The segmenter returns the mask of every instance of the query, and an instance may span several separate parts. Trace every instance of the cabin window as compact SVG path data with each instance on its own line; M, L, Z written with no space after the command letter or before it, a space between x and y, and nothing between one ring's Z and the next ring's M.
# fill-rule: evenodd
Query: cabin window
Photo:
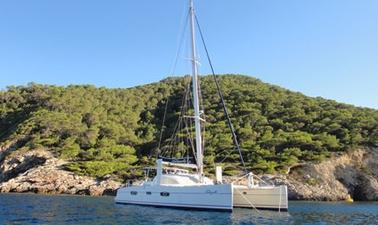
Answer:
M131 191L130 194L133 195L137 195L138 192L136 191Z
M160 195L166 197L168 197L170 195L169 192L161 192Z
M248 192L243 192L244 195L248 194L246 193Z
M146 192L147 195L151 195L151 192Z

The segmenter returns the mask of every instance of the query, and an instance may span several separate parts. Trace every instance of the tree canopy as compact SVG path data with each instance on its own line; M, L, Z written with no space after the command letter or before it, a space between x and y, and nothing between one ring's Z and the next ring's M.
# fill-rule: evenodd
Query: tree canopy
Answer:
M12 86L0 92L0 146L5 146L11 143L17 143L16 149L28 150L38 148L48 149L59 157L71 161L65 168L79 174L100 177L109 174L123 178L141 175L135 169L153 161L149 158L157 149L167 98L168 104L163 137L163 142L169 139L180 111L180 107L187 85L188 77L170 77L159 82L127 89L110 89L102 87L98 88L90 85L72 85L65 87L32 83L26 86ZM273 172L282 171L292 165L302 161L320 161L334 152L341 152L359 146L378 146L378 110L357 107L318 97L314 98L276 86L264 83L257 79L240 75L223 75L219 78L229 112L239 140L248 169L258 172ZM240 169L239 154L234 149L232 140L214 83L211 76L203 76L201 82L203 105L206 116L205 162L209 171L213 170L214 163L223 162L227 174L237 173Z

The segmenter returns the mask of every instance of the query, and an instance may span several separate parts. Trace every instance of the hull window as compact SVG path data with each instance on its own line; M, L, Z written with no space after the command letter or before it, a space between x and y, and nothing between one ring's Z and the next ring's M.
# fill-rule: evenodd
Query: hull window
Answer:
M166 197L168 197L170 195L169 192L161 192L160 195Z
M146 192L147 195L151 195L151 192Z
M136 191L131 191L130 194L133 195L137 195L138 192Z

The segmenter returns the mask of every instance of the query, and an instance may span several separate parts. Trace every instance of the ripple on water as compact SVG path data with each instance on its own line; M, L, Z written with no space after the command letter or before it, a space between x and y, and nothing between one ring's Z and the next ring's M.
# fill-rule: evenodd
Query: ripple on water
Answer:
M233 213L214 212L183 210L115 204L112 197L63 196L51 196L31 194L0 194L0 224L149 224L166 224L164 225L176 224L281 224L377 224L378 218L378 203L355 203L351 204L341 203L307 202L290 202L289 208L289 212L257 211L249 209L235 209Z

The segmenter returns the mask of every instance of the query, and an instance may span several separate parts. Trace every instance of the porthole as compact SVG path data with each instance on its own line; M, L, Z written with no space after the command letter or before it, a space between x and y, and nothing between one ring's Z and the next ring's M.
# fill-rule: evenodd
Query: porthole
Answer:
M170 195L169 192L161 192L160 195L166 197L168 197Z
M146 192L147 195L151 195L153 193L149 192Z
M243 192L244 195L248 194L246 193L248 192Z
M130 194L133 195L137 195L138 192L136 191L131 191Z

